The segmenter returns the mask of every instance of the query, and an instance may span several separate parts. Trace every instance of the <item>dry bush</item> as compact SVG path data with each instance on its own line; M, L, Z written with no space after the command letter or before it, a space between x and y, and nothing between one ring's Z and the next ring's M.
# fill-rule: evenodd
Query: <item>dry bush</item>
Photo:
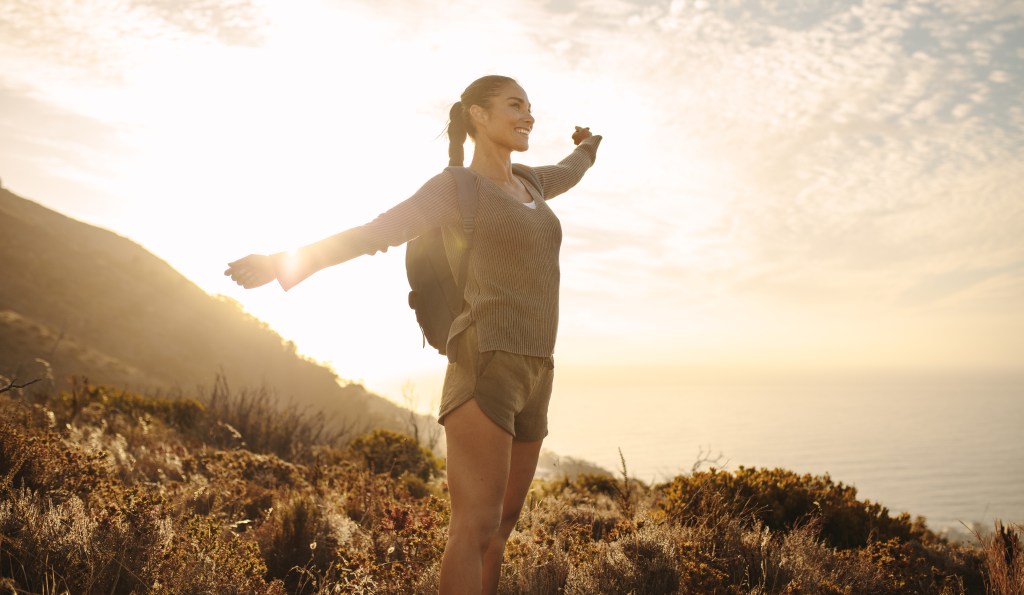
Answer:
M0 559L3 575L17 579L20 587L29 590L71 591L76 589L107 590L117 582L103 568L110 562L102 559L104 552L98 550L97 521L84 513L85 506L80 498L72 496L57 504L27 488L6 491L0 505L0 533L3 537Z
M279 398L269 389L264 387L256 390L244 389L234 392L230 391L226 378L222 375L217 377L211 392L203 399L208 412L208 422L203 429L206 435L200 437L211 446L226 448L243 447L254 452L274 454L287 461L307 462L312 449L317 446L342 446L351 436L355 428L355 423L337 422L307 408L282 405Z
M740 466L735 472L725 472L714 469L677 477L659 489L658 506L673 522L686 524L705 498L719 499L719 503L732 513L758 520L774 531L786 531L817 517L822 538L831 546L843 549L864 547L870 541L891 539L941 541L939 537L925 528L922 520L913 521L906 513L891 517L887 508L871 501L857 500L856 488L833 482L829 476L802 475L783 469L755 469Z
M539 543L534 535L529 533L513 532L506 546L505 559L499 591L502 595L511 595L519 593L534 593L541 595L562 593L569 575L572 556L568 551L571 547L559 539L543 540Z
M74 378L71 390L59 393L53 398L47 399L47 405L53 409L63 423L74 422L86 407L99 406L105 416L116 413L134 419L138 419L147 416L159 419L181 431L187 431L195 427L201 420L206 412L205 407L195 399L181 398L167 398L156 396L142 395L123 389L91 384L86 379Z
M681 579L674 555L674 544L662 527L645 525L634 534L612 542L599 542L589 564L574 566L567 579L565 590L566 594L615 593L642 593L654 595L676 593L681 586Z
M377 474L385 473L396 479L407 473L425 482L440 475L443 465L429 449L421 446L413 437L388 430L377 430L355 438L348 446L348 450L364 462L368 469Z
M1024 530L1020 525L1005 526L997 521L994 533L986 539L975 533L983 549L985 582L988 593L992 595L1018 595L1024 592L1024 549L1021 536Z
M84 496L111 481L112 470L104 453L90 451L66 442L58 432L49 429L20 427L6 422L0 422L0 489L11 487L25 487L41 490L59 499L71 494Z
M269 585L264 579L267 569L258 547L253 540L238 536L225 528L221 522L208 516L198 516L187 519L163 549L163 553L152 574L152 593L159 594L202 593L215 593L229 595L247 595L252 594L285 595L284 585L279 581L272 581Z
M283 580L293 592L298 577L289 577L293 569L309 566L327 568L332 564L331 556L337 545L330 540L331 532L316 502L307 494L295 494L288 500L278 503L265 521L251 531L259 545L259 550L266 563L267 571L270 577Z

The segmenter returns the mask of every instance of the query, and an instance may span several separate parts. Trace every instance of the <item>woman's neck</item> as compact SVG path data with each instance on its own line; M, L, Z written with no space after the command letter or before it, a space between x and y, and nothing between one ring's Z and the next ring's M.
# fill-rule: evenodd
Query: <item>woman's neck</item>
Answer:
M514 185L515 181L513 177L511 166L511 151L507 149L498 147L492 144L484 145L482 143L475 146L472 160L469 168L478 174L486 177L500 185Z

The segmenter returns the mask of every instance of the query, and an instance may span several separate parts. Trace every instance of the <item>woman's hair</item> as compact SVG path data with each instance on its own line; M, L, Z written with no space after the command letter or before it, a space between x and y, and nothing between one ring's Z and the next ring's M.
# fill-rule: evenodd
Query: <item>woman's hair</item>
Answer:
M489 75L480 78L469 85L462 94L459 101L453 104L450 110L447 131L449 139L449 165L462 166L464 162L464 145L467 135L475 139L476 130L468 112L471 106L478 105L484 108L490 108L491 99L497 95L500 88L508 83L517 82L510 77L498 75Z

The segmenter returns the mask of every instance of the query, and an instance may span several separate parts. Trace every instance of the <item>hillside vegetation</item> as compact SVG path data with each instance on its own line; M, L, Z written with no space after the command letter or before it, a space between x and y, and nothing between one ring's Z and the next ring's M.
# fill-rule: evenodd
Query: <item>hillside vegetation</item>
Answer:
M274 409L261 393L231 392L222 382L204 397L168 399L79 382L66 392L0 386L0 455L0 593L434 593L448 518L443 463L406 435L380 430L353 438L329 431L319 417ZM501 593L935 594L1024 593L1024 565L1019 528L1001 529L969 546L951 544L908 515L891 515L884 507L857 499L856 491L827 477L802 476L780 469L697 470L656 486L630 478L624 465L621 475L595 474L535 482L522 518L508 545Z

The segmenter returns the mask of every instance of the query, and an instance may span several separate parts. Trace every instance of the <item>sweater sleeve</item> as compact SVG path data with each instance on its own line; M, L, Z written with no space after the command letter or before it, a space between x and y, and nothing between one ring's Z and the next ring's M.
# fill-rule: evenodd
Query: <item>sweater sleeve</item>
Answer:
M272 255L277 279L285 292L319 270L348 261L358 256L386 252L389 247L401 245L436 227L461 223L458 209L455 180L449 172L445 171L428 180L415 194L364 225L350 229L297 249Z
M549 200L569 190L579 182L585 173L595 162L597 149L602 139L601 135L595 135L583 140L572 153L555 165L534 167L533 170L540 180L545 200Z

